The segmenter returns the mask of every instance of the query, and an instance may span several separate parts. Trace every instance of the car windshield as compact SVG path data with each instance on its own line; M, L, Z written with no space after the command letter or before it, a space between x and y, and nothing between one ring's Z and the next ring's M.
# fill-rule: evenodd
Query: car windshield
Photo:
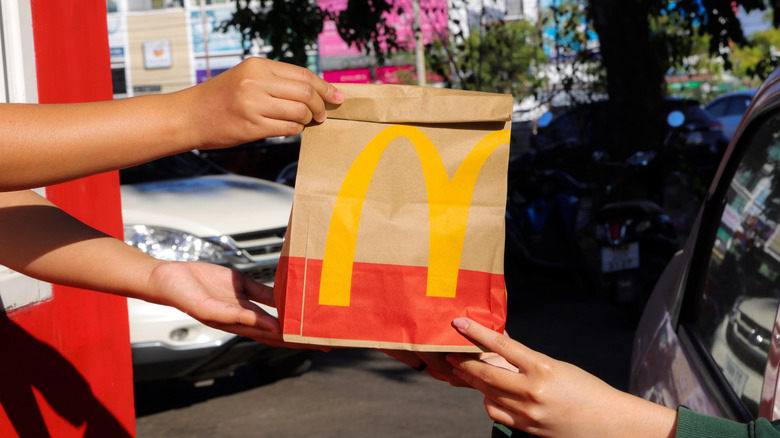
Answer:
M208 175L216 175L226 173L222 169L192 152L188 152L161 158L153 161L128 168L120 170L120 184L133 184L151 182Z

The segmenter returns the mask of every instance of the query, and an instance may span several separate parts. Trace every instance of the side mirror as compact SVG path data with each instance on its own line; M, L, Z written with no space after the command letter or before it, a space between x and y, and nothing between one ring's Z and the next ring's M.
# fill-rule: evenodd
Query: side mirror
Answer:
M685 116L680 110L675 110L668 114L667 119L667 123L669 126L674 128L682 126L685 121Z
M538 119L537 124L537 126L542 128L548 126L551 122L553 118L553 114L550 112L546 112Z

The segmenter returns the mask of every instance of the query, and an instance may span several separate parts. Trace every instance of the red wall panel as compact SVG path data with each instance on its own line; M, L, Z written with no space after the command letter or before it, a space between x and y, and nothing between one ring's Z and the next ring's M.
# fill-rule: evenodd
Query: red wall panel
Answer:
M134 435L133 387L126 300L122 297L54 285L53 299L21 309L0 318L0 436L106 436L117 437ZM39 103L64 103L84 101L111 100L112 94L105 0L31 0L39 99ZM47 188L48 198L79 219L121 239L122 232L118 177L116 171Z

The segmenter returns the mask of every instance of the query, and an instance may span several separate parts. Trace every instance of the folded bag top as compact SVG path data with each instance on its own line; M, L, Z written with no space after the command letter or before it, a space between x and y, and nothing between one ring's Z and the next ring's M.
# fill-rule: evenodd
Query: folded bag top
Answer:
M466 315L500 332L505 325L506 305L503 271L504 214L512 96L411 86L339 84L346 99L342 105L328 109L328 120L305 129L302 142L293 210L276 278L276 299L285 340L322 345L404 349L426 351L476 351L480 350L450 327L453 318Z
M416 86L396 85L336 84L337 88L345 95L345 102L340 105L327 104L328 118L387 123L427 124L448 123L497 122L511 121L513 100L511 95Z

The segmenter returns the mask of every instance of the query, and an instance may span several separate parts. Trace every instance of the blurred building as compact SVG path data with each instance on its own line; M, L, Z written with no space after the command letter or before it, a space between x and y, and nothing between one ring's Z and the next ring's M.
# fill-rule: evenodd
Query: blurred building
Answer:
M235 2L228 0L108 0L107 15L114 93L117 98L144 94L167 93L192 86L239 63L246 50L239 33L234 30L222 32L219 25L231 17L235 9ZM415 74L413 54L393 56L380 66L373 54L348 45L339 37L333 22L327 21L317 44L310 53L308 67L332 82L410 82L410 77ZM425 43L445 33L450 23L448 0L420 0L420 29ZM398 43L405 49L412 49L414 41L414 21L412 0L393 0L396 14L392 14L387 21L395 28ZM348 0L317 0L322 8L337 12L345 8ZM255 40L248 49L251 55L263 56L271 50ZM504 0L484 0L488 3L504 4Z
M224 0L110 0L107 4L107 19L114 91L115 97L172 92L194 85L239 63L245 52L241 36L236 30L221 32L220 27L222 22L229 19L235 10L235 3ZM268 48L252 46L249 51L254 55L262 55ZM316 54L312 53L312 66L316 65Z

